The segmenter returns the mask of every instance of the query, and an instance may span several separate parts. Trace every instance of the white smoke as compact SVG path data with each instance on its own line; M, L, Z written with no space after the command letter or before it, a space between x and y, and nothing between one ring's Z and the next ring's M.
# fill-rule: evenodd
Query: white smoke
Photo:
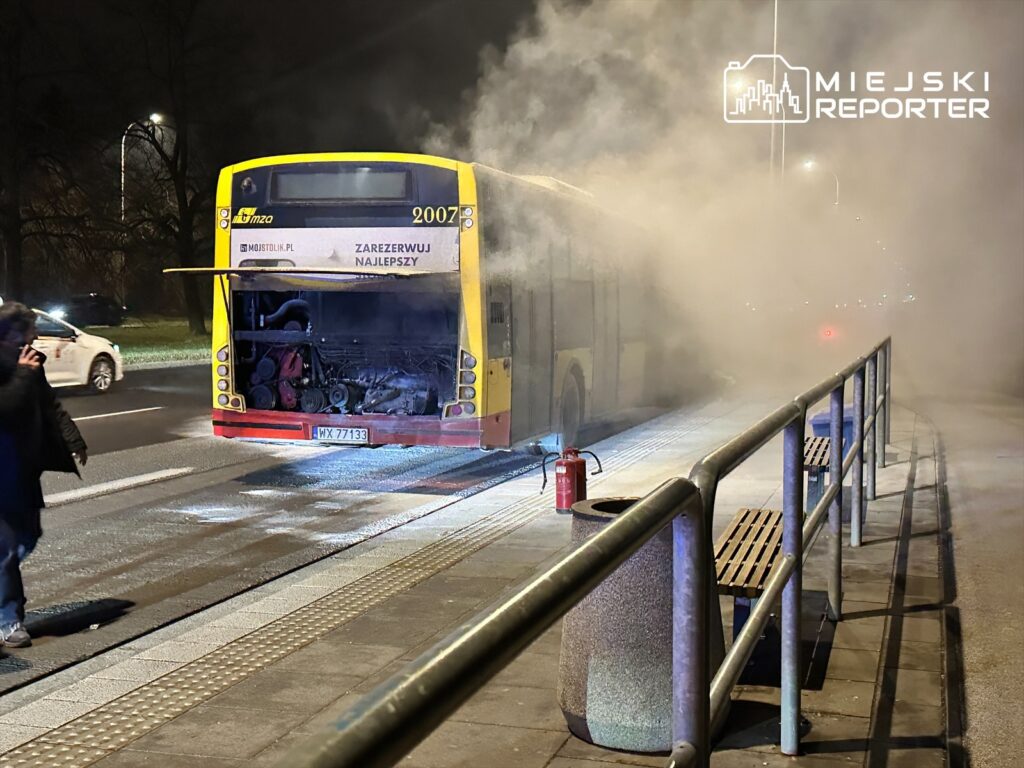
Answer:
M783 183L781 128L775 133L775 181L769 179L770 127L727 125L722 118L722 67L772 49L772 4L719 1L608 0L585 5L546 1L504 52L483 51L480 80L460 120L444 116L424 141L427 150L486 163L510 172L552 175L593 192L604 206L650 229L661 245L656 284L671 286L686 323L694 323L721 367L738 372L770 362L802 360L801 383L891 332L898 352L896 372L920 390L964 387L1024 392L1024 146L1022 126L1024 56L1020 44L1024 5L1013 3L782 0L779 4L779 50L790 62L826 72L990 71L991 120L820 120L786 127ZM805 172L799 161L814 155L817 171ZM840 205L834 205L834 172L840 179Z

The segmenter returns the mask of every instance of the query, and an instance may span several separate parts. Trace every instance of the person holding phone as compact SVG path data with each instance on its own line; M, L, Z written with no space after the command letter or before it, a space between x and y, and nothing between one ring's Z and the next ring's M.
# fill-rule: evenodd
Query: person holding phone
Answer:
M78 472L75 460L84 466L87 459L87 446L75 424L57 399L45 376L44 368L45 356L30 346L36 338L36 314L22 303L0 304L0 646L25 647L31 644L31 638L24 626L26 600L20 565L34 548L41 535L41 510L44 505L40 477L44 470Z

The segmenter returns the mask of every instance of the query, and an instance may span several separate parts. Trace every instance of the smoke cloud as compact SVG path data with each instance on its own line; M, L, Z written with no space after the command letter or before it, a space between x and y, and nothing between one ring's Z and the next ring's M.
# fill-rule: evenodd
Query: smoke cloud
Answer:
M652 282L671 289L676 325L699 337L709 365L742 379L758 372L798 374L793 384L809 384L890 332L894 339L897 378L915 393L961 391L1024 394L1024 55L1024 5L1013 2L924 2L779 0L778 51L792 63L825 73L883 71L891 82L904 82L909 72L990 72L990 119L815 119L804 125L771 126L726 124L722 116L723 67L773 49L773 3L661 0L612 0L583 5L545 0L503 53L483 50L478 84L466 97L462 119L439 119L423 142L426 150L473 160L513 173L550 175L592 192L604 207L648 230L659 244ZM624 252L622 270L637 263Z

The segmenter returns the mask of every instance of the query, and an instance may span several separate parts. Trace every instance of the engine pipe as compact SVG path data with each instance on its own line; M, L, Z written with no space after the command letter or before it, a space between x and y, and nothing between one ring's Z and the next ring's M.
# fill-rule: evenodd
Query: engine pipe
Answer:
M294 308L301 308L306 310L307 318L311 312L311 308L308 302L302 299L291 299L283 303L272 313L263 317L264 323L273 323L282 317L290 310Z

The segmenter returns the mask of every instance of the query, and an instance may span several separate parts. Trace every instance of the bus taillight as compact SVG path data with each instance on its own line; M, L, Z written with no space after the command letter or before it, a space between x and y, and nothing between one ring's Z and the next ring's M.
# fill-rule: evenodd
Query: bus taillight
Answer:
M233 391L231 379L230 348L226 346L218 350L215 356L217 363L215 370L215 387L217 391L216 400L217 405L223 408L228 408L236 410L244 410L241 397Z
M460 350L460 358L459 385L457 391L457 403L448 406L448 415L452 416L467 415L473 415L477 409L474 403L477 393L475 385L477 378L474 369L478 362L475 356L464 350Z

